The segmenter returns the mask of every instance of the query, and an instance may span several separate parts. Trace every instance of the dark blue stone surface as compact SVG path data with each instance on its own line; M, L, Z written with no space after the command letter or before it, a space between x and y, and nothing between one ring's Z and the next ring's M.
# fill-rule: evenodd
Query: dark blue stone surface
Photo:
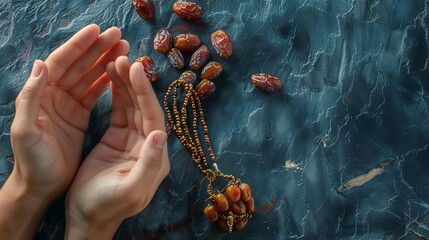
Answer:
M235 50L233 57L227 60L219 59L211 45L212 59L223 62L224 72L215 82L218 90L203 103L213 145L221 170L235 175L252 185L257 209L245 230L228 235L221 232L201 216L207 195L205 189L207 183L193 166L189 155L172 133L169 139L171 172L162 184L150 205L140 214L124 222L114 239L148 239L152 238L179 239L199 238L250 239L429 239L429 94L429 0L423 0L343 0L292 0L238 1L214 0L198 1L205 10L203 20L190 23L171 13L172 0L155 0L156 19L149 23L139 18L132 8L131 1L63 1L4 1L0 2L0 184L6 180L13 166L13 155L10 145L10 126L14 112L14 100L26 79L34 59L45 59L49 53L85 25L96 22L103 29L117 25L131 45L129 57L133 60L142 55L151 55L160 71L160 79L154 87L161 101L167 86L181 74L171 67L165 57L154 51L152 44L155 33L162 27L172 28L174 34L189 32L198 34L204 43L209 44L210 33L218 29L225 29L233 39ZM110 98L108 90L93 111L85 145L85 154L97 143L109 124L110 112ZM62 239L64 231L63 201L59 199L50 210L37 235L41 239ZM254 87L248 79L256 72L266 72L281 78L284 86L280 93L268 94ZM379 165L388 160L385 166Z

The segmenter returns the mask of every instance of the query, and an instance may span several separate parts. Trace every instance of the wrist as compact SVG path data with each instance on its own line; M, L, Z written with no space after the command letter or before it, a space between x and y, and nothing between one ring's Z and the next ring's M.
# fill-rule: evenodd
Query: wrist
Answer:
M92 221L80 221L67 217L66 221L65 238L67 240L80 240L93 239L108 240L112 239L116 231L121 223L121 221L117 222L118 221L104 222L104 223Z
M7 181L13 186L13 188L17 195L24 195L30 197L38 202L45 203L49 205L55 200L60 197L63 193L53 187L57 183L52 181L48 183L44 182L40 182L37 177L32 176L23 170L22 171L16 162L15 165ZM57 180L60 181L60 179Z
M19 204L23 206L27 206L31 209L37 210L38 209L46 210L55 199L51 197L39 195L34 192L32 188L26 181L19 177L19 176L14 169L8 179L5 183L1 190L2 192L1 196L7 198L1 200L6 200L9 202Z
M51 201L44 199L34 195L29 191L28 186L21 182L20 179L16 179L12 174L5 183L0 192L0 239L32 239L43 217L51 202Z

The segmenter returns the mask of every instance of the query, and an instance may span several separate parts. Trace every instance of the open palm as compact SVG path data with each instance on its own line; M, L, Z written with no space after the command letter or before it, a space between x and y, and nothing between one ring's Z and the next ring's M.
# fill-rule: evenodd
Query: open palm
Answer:
M37 196L49 198L55 198L64 193L71 182L80 163L85 132L87 128L90 112L110 81L105 71L107 63L128 52L129 46L126 41L120 40L121 34L118 28L110 28L101 34L97 25L90 25L75 34L72 38L49 55L45 62L36 61L34 71L16 100L16 115L11 129L12 145L15 155L15 170L28 182L32 184L31 189Z
M114 223L111 229L115 230L122 220L136 214L145 208L152 198L159 185L168 173L170 168L168 158L167 147L165 143L167 137L165 132L164 117L162 110L150 83L144 73L143 65L136 63L131 66L127 57L119 57L116 61L108 64L107 72L112 82L112 118L110 126L98 145L94 148L82 165L68 193L66 201L66 213L68 220L71 224L78 222L95 222L107 225Z

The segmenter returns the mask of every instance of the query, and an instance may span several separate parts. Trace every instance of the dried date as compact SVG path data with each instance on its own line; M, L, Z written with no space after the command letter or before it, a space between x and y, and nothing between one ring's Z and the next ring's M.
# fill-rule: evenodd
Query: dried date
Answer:
M175 47L181 51L194 51L200 47L201 43L200 39L197 35L189 33L185 33L187 34L181 34L177 35L174 39L174 43Z
M143 19L148 21L153 19L154 15L154 8L152 0L133 0L133 6L138 15Z
M193 72L189 70L185 71L181 74L181 75L179 79L179 80L183 80L185 83L192 84L196 81L196 74Z
M282 81L278 78L274 76L264 73L256 73L258 74L253 74L251 77L251 82L256 86L268 92L278 92L282 87Z
M208 60L210 55L210 53L208 48L206 45L202 45L192 54L191 59L189 65L190 68L195 71L201 69Z
M228 34L223 30L218 30L211 34L211 42L218 55L223 58L230 58L233 53L233 45L231 40Z
M223 69L221 63L220 63L216 61L211 61L204 67L201 73L201 78L203 79L207 79L211 80L215 78L220 75Z
M156 35L153 42L154 49L158 52L163 54L167 54L170 49L171 49L172 45L173 38L171 32L166 29L161 29Z
M178 69L182 69L183 68L185 64L184 59L180 51L176 48L171 48L168 53L168 59L172 66Z
M197 86L195 89L197 92L197 94L200 99L203 99L207 97L213 93L216 89L215 84L212 82L206 79L203 79Z
M172 8L174 13L183 18L189 20L197 20L202 18L203 14L203 9L197 3L186 1L178 1L174 3Z
M152 59L148 56L144 56L137 59L136 58L136 62L140 62L144 67L144 70L148 79L151 83L155 83L158 79L158 73L154 63Z

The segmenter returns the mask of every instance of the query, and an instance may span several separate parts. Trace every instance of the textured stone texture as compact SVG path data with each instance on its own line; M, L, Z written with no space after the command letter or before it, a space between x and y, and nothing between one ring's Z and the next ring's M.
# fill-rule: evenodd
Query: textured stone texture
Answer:
M220 59L210 47L213 59L224 63L224 72L216 81L217 91L203 102L214 148L222 170L236 175L253 186L257 211L244 231L225 235L201 216L206 197L205 187L207 183L193 166L189 156L173 134L169 139L171 172L146 210L125 222L117 232L115 239L192 238L312 239L417 239L429 237L429 161L429 116L428 112L429 68L429 1L379 0L331 0L199 1L205 11L204 20L190 23L171 13L172 0L155 0L156 18L150 23L141 20L131 7L131 1L51 1L18 1L2 0L0 4L0 159L0 183L4 182L12 168L13 160L9 137L10 127L14 112L14 99L21 88L35 59L43 59L57 46L86 24L97 23L104 29L113 25L120 27L131 46L130 59L147 54L153 58L161 73L155 89L160 99L170 82L179 77L180 72L170 66L165 56L158 54L152 47L153 36L162 27L171 28L174 35L189 31L200 35L203 42L208 44L211 31L225 29L235 43L235 54L228 60ZM109 92L105 93L92 114L85 149L85 154L96 144L108 125L110 114ZM39 239L62 239L64 228L62 202L60 199L51 209L39 231ZM283 90L275 94L268 94L253 86L248 78L255 72L266 72L283 79ZM380 174L361 186L336 192L346 182L375 168L388 158L393 161L379 170ZM283 168L290 158L292 168Z

